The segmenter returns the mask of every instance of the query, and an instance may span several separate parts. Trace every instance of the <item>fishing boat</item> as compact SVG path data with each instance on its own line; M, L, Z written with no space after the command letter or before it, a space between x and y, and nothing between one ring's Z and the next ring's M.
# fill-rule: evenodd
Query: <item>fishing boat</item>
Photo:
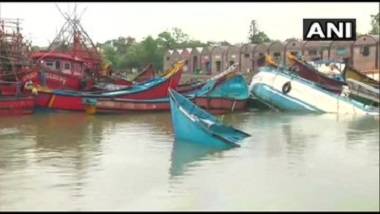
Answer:
M87 71L86 61L81 58L68 53L52 52L45 52L41 51L33 53L31 57L36 65L32 72L25 74L21 77L22 82L24 83L32 81L35 85L39 85L51 89L82 90L87 90L93 86L94 81L90 75Z
M194 82L189 82L180 84L175 90L182 94L191 93L195 91L200 89L201 88L205 85L207 81L198 81Z
M380 98L380 89L364 83L363 82L352 79L347 79L346 81L348 85L349 89L349 95L350 97L363 103L368 105L379 106Z
M355 80L368 85L375 88L379 88L380 86L380 82L375 80L360 72L350 66L346 66L342 73L343 78L346 82L349 79Z
M35 104L35 100L33 96L0 96L0 116L15 115L32 114L34 111Z
M21 24L19 19L0 18L0 94L3 96L14 96L19 94L23 84L21 78L23 74L28 73L32 71L32 61L30 60L31 48L31 44L25 40L20 30L21 28Z
M301 77L305 79L316 83L322 88L326 90L330 91L334 93L339 94L342 92L342 87L347 84L343 82L335 79L333 79L317 70L311 65L310 65L305 61L300 60L296 56L292 54L288 54L287 56L290 63L290 66L288 70L289 70L295 73Z
M352 67L343 63L335 62L327 62L324 64L328 66L323 66L322 62L311 64L315 67L321 72L326 73L330 77L341 81L348 85L349 91L349 96L354 99L364 103L365 104L370 105L379 106L379 86L380 88L379 82L358 71Z
M175 88L180 80L185 62L183 60L176 63L173 67L168 69L166 75L144 83L135 85L129 88L119 90L102 92L86 92L63 90L52 90L36 86L31 86L27 89L35 89L38 93L36 100L38 106L52 109L67 110L81 111L85 110L85 104L82 102L83 98L112 98L143 99L156 99L163 98L168 96L168 88Z
M225 147L233 147L240 146L240 142L244 139L250 136L250 135L244 132L223 124L214 116L199 107L183 96L171 89L169 91L172 121L176 139L198 143L206 146Z
M200 89L192 93L186 94L186 97L199 106L215 114L220 114L228 112L241 111L245 109L249 97L248 90L248 86L244 78L237 70L237 65L233 65L228 69L220 74L212 78ZM127 113L133 111L170 111L170 102L168 97L166 98L145 100L141 100L117 98L102 98L94 99L96 98L84 99L85 106L88 113Z
M156 77L154 67L153 69L153 64L148 64L143 70L130 80L127 80L126 78L119 76L120 77L106 76L102 76L100 80L98 80L94 87L94 90L111 91L124 89L130 87L135 84L142 83L152 80Z
M259 72L253 77L250 86L251 92L262 101L281 110L286 111L325 113L352 114L359 115L379 115L379 109L364 104L350 98L347 93L348 87L344 85L344 89L341 94L337 94L322 88L314 82L303 78L293 72L283 68L275 68L267 66L260 68Z
M66 12L65 14L58 8L65 19L65 21L59 32L50 44L46 50L39 50L32 53L31 58L35 66L32 72L23 73L21 78L24 83L32 81L36 85L54 90L56 89L82 91L87 91L93 88L94 83L99 77L108 75L104 69L104 63L101 54L96 46L86 32L80 22L80 18L74 14L74 17L69 17Z

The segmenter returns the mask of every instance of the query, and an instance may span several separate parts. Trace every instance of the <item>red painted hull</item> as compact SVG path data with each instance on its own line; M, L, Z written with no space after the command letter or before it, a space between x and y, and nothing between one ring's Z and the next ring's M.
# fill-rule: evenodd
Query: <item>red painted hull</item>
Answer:
M15 96L17 93L17 88L15 84L6 84L8 85L3 84L5 85L0 85L0 97L1 95L4 96Z
M90 98L94 97L101 98L103 96L91 96L90 94L77 96L64 95L51 92L39 91L36 101L38 106L56 109L64 110L81 111L85 111L85 106L82 102L83 98ZM182 73L182 69L160 84L146 90L135 93L126 93L122 95L113 96L113 98L123 98L141 100L153 99L157 99L161 98L168 97L168 88L176 88L180 80ZM102 98L108 98L106 96Z
M310 66L308 66L300 61L296 61L292 68L297 74L303 78L308 80L319 84L327 90L332 92L335 93L340 94L342 90L343 83L337 80L333 79L330 78L319 72Z
M155 102L151 100L141 100L119 99L99 99L97 101L95 109L92 109L91 105L87 105L86 107L89 112L94 110L98 113L126 113L136 111L170 111L170 104L169 100L159 101ZM220 114L228 112L243 111L247 108L247 100L237 100L221 98L198 97L193 100L194 103L212 113L216 114Z
M45 83L42 81L41 72L35 70L27 74L26 74L21 78L22 82L32 81L34 84L41 85L53 90L60 89L75 90L79 91L82 87L80 78L75 76L54 72L46 72L45 75L46 80Z
M35 98L30 96L26 97L15 97L11 96L13 97L0 97L0 116L12 115L16 115L31 114L34 112L35 102Z

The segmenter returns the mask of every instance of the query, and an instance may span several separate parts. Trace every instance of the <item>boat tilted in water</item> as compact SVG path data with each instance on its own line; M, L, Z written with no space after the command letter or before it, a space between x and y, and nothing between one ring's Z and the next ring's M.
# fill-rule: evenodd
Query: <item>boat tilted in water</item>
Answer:
M172 121L176 139L188 141L202 144L206 146L225 147L241 146L238 144L245 138L249 137L250 135L244 132L223 124L214 116L197 106L188 99L171 89L169 91Z
M379 109L369 106L350 98L344 89L340 95L322 88L316 83L305 79L292 72L285 69L269 67L262 67L258 73L253 77L250 85L250 89L253 94L261 100L281 110L289 111L306 112L329 113L368 115L379 115Z

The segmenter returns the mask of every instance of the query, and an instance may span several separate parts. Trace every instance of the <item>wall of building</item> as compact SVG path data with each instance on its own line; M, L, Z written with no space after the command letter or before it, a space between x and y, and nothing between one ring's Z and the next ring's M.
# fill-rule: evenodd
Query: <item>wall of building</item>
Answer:
M379 37L372 35L358 37L355 42L345 41L321 42L308 42L292 39L283 42L277 41L267 44L247 44L227 46L221 46L198 48L188 49L186 54L179 54L177 50L172 50L167 52L164 58L164 67L167 68L178 60L185 58L189 60L188 67L188 73L193 73L197 68L204 74L214 74L223 71L229 67L230 63L239 63L240 70L244 73L256 71L262 65L261 61L263 55L270 55L280 64L287 63L287 58L286 54L291 53L299 53L303 55L305 60L312 60L316 59L336 61L341 61L346 60L355 68L364 73L374 73L378 76L380 64L380 56Z

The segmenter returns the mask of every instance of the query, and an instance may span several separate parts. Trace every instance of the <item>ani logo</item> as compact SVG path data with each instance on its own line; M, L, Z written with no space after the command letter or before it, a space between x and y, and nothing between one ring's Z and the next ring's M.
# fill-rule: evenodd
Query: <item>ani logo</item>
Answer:
M303 19L303 39L309 41L332 40L338 41L341 40L346 41L350 40L352 41L356 40L356 19Z

